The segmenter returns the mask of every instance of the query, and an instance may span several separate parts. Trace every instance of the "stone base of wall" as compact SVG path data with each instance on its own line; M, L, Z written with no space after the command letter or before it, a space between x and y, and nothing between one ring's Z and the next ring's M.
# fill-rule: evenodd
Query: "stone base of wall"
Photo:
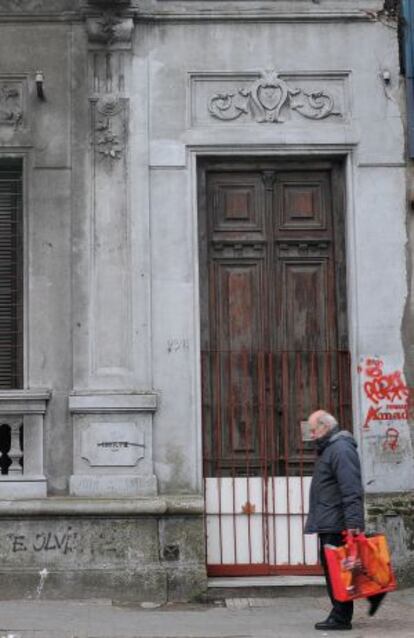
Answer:
M193 499L144 499L102 500L62 498L12 502L0 502L0 598L5 599L21 598L70 599L107 598L121 602L149 602L162 604L168 601L187 601L199 597L207 588L202 500Z
M366 494L366 501L368 529L386 533L392 555L392 562L396 573L399 586L405 586L414 585L414 494L410 492L387 494Z

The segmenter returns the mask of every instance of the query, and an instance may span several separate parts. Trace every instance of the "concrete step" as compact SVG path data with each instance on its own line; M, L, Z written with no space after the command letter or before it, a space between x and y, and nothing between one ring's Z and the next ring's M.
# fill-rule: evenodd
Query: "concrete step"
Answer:
M220 603L227 606L235 605L254 606L254 600L266 600L289 596L319 596L325 594L325 580L323 576L261 576L259 577L225 577L208 579L208 589L204 598L206 602ZM227 603L227 601L239 601L244 599L244 603ZM260 604L264 606L265 602Z

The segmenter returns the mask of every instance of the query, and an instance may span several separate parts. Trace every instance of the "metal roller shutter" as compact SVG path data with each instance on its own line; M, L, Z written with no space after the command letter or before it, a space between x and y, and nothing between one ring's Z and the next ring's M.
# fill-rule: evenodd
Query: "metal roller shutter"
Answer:
M14 389L22 387L22 362L23 358L22 345L22 320L23 316L22 301L22 172L20 162L2 160L0 164L0 389Z

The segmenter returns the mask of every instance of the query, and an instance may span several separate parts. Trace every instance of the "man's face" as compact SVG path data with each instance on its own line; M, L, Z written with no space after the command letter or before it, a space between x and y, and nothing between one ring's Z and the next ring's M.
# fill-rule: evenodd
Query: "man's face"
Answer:
M313 441L314 440L318 439L324 436L329 430L329 426L325 424L320 424L317 422L317 418L313 418L312 415L309 419L310 429L310 435Z

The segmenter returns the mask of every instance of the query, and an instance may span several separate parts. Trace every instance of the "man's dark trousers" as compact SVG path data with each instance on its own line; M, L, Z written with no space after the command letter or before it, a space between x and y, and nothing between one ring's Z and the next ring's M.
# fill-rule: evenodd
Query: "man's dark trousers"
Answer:
M344 544L342 533L319 533L320 547L320 560L324 570L325 574L327 589L333 608L330 614L338 623L349 623L352 621L353 611L353 601L341 602L334 599L331 582L327 566L324 549L324 546L328 544L333 545L338 547Z

